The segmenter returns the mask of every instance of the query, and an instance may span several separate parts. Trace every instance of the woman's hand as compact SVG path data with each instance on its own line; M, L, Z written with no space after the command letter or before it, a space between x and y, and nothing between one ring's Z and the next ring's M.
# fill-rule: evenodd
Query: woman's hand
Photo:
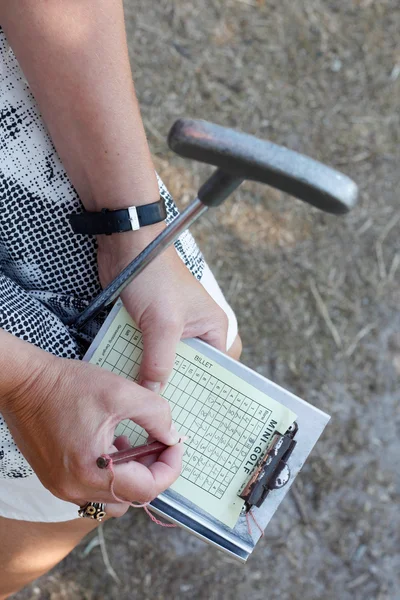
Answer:
M189 271L173 247L168 249L148 266L124 291L121 296L125 307L142 331L144 348L140 372L140 381L143 386L158 393L166 383L174 363L176 346L181 338L198 337L224 352L227 350L227 339L228 321L227 316ZM156 225L139 231L117 236L99 237L98 263L100 280L103 286L107 285L161 230L165 225Z
M166 450L155 460L143 459L144 464L137 461L115 466L115 492L120 498L141 503L151 500L173 483L180 474L183 445L178 443L179 435L171 424L171 415L168 401L132 382L100 368L82 362L57 358L19 340L12 341L23 345L28 355L30 375L16 385L16 380L0 398L1 411L19 448L45 487L61 499L81 505L89 501L107 502L107 514L118 517L126 511L127 505L117 505L110 491L110 473L95 466L97 457L104 453L112 452L124 446L124 440L119 440L113 445L114 428L121 420L129 418L143 427L154 438L172 446Z

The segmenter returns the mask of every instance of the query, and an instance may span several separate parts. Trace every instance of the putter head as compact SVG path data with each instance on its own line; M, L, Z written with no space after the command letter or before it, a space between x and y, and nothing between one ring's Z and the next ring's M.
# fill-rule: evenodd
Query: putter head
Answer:
M233 180L251 180L266 184L285 192L310 204L326 212L340 214L348 212L357 203L358 191L357 185L347 176L311 158L265 140L202 120L178 119L170 130L168 142L171 149L181 156L214 165ZM205 205L215 206L225 199L214 201L210 192L201 196L201 189L199 196Z

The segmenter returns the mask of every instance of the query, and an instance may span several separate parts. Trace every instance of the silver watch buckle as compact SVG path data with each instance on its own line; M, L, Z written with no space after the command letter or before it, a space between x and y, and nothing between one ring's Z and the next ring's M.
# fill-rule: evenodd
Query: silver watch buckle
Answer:
M139 221L137 213L137 210L135 206L132 206L128 208L129 218L131 222L131 227L133 231L136 230L140 229Z

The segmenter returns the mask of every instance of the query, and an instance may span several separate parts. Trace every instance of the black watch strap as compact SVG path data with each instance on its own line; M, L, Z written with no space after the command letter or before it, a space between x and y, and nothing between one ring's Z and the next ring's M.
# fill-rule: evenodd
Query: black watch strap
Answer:
M134 207L130 207L125 209L113 210L104 209L99 212L85 212L78 214L73 214L68 217L74 233L93 235L103 234L110 235L114 233L120 233L139 229L144 226L154 224L165 220L167 215L164 201L161 197L160 200L151 204Z

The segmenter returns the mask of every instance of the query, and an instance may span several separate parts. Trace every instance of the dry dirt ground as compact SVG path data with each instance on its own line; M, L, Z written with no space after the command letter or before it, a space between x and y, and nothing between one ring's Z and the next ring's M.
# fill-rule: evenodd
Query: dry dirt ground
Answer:
M107 523L103 531L108 557L120 581L111 578L102 556L103 536L92 536L54 570L14 598L24 599L158 599L258 600L371 599L400 599L400 455L399 432L400 320L399 105L400 91L399 6L396 0L218 0L170 1L126 0L127 29L136 86L157 167L182 207L190 198L209 169L174 157L164 141L170 125L180 116L193 116L232 126L308 154L344 171L357 181L362 191L359 206L347 217L328 216L269 188L247 183L222 209L209 214L194 228L197 238L238 316L244 344L243 362L329 413L333 420L248 564L243 567L180 530L161 530L139 511L131 511L120 521Z

